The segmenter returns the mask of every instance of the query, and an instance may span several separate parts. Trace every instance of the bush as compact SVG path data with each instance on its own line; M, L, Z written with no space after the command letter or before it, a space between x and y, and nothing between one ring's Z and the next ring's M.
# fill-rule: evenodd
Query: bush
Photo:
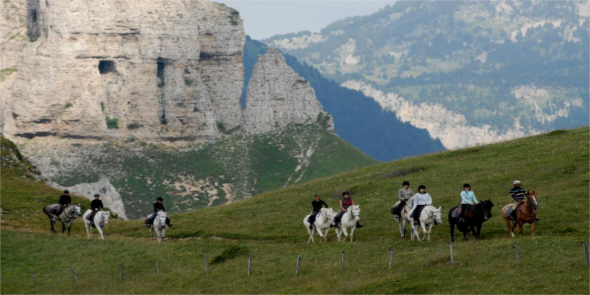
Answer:
M73 106L73 104L69 102L65 104L65 108L67 109Z
M132 130L134 130L142 127L144 126L136 122L132 123L127 125L127 129Z
M106 117L106 122L108 130L109 129L118 129L118 119L116 118L112 118Z

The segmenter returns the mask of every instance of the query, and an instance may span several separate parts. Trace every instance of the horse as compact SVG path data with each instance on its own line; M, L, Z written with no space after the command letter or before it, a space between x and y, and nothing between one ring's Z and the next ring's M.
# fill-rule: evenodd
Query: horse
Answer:
M491 210L494 205L491 200L488 199L477 204L469 209L465 212L464 217L465 222L459 222L460 216L459 210L456 210L461 206L456 206L451 209L448 214L448 218L450 226L450 231L452 240L454 243L454 235L455 225L457 225L458 230L464 234L464 240L467 241L467 234L470 230L475 238L480 238L481 229L483 222L488 221L492 216Z
M156 215L150 227L150 235L153 240L153 234L154 230L155 230L157 237L157 241L160 242L165 238L166 226L167 213L163 210L159 210Z
M393 218L397 221L399 229L400 235L402 238L406 237L406 228L407 224L412 224L414 220L410 217L410 213L412 209L413 205L413 198L410 198L400 212L400 214L401 218ZM410 231L412 238L413 236L413 231Z
M512 220L510 216L512 211L512 204L509 204L503 207L501 211L502 216L505 221L509 231L512 237L514 237L514 229L518 223L519 229L519 234L522 235L523 233L523 223L529 223L531 224L530 228L531 236L535 236L535 231L536 211L538 204L537 200L538 198L534 190L527 192L526 199L517 209L517 221Z
M441 207L437 208L430 205L426 205L423 209L419 217L420 225L413 225L411 229L415 232L413 233L412 240L414 236L420 241L419 228L420 226L425 234L425 239L427 238L428 241L430 241L430 232L433 225L439 225L443 224L441 216ZM428 226L428 230L426 230L426 226Z
M91 210L87 210L84 214L83 218L85 222L85 226L87 234L87 238L90 238L92 231L92 227L95 227L99 233L102 239L104 240L104 237L102 228L104 228L109 222L110 211L97 211L95 215L94 216L92 221L88 220L87 219L88 215L93 211Z
M347 228L351 228L350 239L351 243L353 240L353 235L357 224L360 220L360 205L351 205L347 210L341 217L340 228L335 229L337 237L339 242L341 241L340 237L343 232L344 236L348 237Z
M312 227L310 230L310 224L307 219L312 215L310 214L304 217L303 223L307 230L309 235L308 243L315 243L314 239L314 235L316 230L320 237L322 237L324 242L327 242L328 234L332 221L336 214L336 212L331 208L322 208L317 215Z
M82 216L80 204L76 205L72 205L65 207L61 214L58 217L56 214L58 209L60 205L58 204L51 204L53 205L48 205L43 208L43 212L49 217L51 228L51 233L56 233L55 228L55 222L60 221L62 225L62 233L65 232L66 227L64 223L68 223L67 230L68 228L68 237L71 233L71 228L73 220L77 218L75 215Z

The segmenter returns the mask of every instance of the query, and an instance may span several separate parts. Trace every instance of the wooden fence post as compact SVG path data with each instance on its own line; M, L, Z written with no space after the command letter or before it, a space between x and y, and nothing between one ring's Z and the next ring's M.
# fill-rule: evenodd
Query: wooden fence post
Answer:
M248 269L247 271L249 277L251 274L252 258L251 254L249 254L248 257Z
M514 242L513 247L515 252L516 260L517 265L520 261L520 256L518 250L518 248L516 242Z
M342 271L344 271L345 267L345 251L342 251L342 260L341 258L342 262Z
M159 270L158 259L156 259L155 262L157 277L158 279L159 277Z
M585 255L587 266L590 266L590 259L589 246L587 241L583 242L583 243L585 254Z
M208 265L207 256L205 255L203 255L204 270L205 274L208 274Z
M124 281L124 264L123 259L120 264L120 277L121 281Z
M394 256L394 249L392 248L390 249L389 262L388 269L391 269L392 267L393 260Z
M454 261L453 252L453 248L452 244L454 243L450 242L449 241L450 257L451 264L452 264L456 263Z
M35 273L31 270L33 269L29 268L29 271L31 275L33 281L36 286L37 284L36 276Z
M300 271L301 257L300 255L297 256L296 271L296 275L299 275Z
M72 274L74 278L75 282L78 282L78 276L76 272L75 271L74 267L72 265L71 270Z

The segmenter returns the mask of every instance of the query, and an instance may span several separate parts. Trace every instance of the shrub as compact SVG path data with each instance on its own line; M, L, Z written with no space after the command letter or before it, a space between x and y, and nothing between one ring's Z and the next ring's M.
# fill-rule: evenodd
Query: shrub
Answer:
M69 102L65 104L65 108L67 109L73 106L73 104Z
M110 129L118 129L118 119L116 118L112 118L106 117L107 128Z
M132 123L127 125L127 129L132 130L134 130L142 127L144 126L136 122Z

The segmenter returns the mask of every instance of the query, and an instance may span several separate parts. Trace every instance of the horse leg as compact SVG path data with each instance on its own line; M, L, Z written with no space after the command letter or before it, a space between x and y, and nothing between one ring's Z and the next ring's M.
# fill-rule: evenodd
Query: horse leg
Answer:
M480 237L481 232L482 224L478 224L477 227L477 233L476 238L479 239Z
M428 230L427 234L428 236L427 240L430 241L430 233L433 226L433 224L430 224Z
M73 223L73 221L70 221L68 225L68 236L72 235L71 234L71 227Z
M523 231L523 222L521 221L518 222L519 229L519 233L522 237Z
M328 236L328 231L329 233L330 228L328 227L325 232L324 235L324 242L328 243L327 242Z
M62 233L64 233L66 229L65 222L63 221L61 221L62 227Z
M337 236L338 242L341 242L341 238L340 237L341 233L340 229L336 228L335 231Z
M350 242L353 242L353 238L354 232L356 228L356 226L355 226L353 227L352 227L350 235Z
M341 227L342 232L343 232L345 237L348 237L348 233L346 229L346 227Z
M530 228L531 236L535 236L535 224L534 220L531 224Z
M54 233L56 233L54 225L54 222L50 219L51 232Z
M420 224L420 228L421 227L424 234L424 239L422 240L426 240L427 236L427 232L426 229L425 224L421 222Z
M454 222L450 221L449 224L450 222L450 231L452 242L454 242L454 230L455 226Z
M102 240L104 240L104 237L103 232L99 224L97 227L96 225L96 228L99 233Z
M508 229L511 236L512 237L514 237L513 228L513 226L509 218L510 217L504 217L505 221L506 224Z

